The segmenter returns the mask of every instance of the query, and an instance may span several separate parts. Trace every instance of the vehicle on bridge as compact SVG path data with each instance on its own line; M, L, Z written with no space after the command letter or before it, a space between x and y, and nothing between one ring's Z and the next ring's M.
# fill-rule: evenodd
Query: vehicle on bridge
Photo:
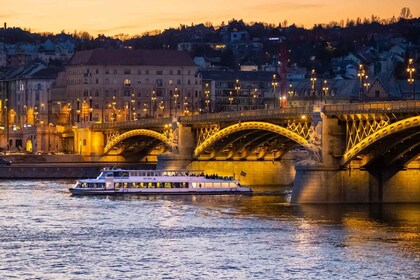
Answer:
M188 194L236 194L240 193L249 194L253 192L251 188L241 186L239 181L231 177L226 177L215 175L206 175L201 171L185 171L163 170L130 170L115 169L111 170L103 170L97 178L93 179L85 179L77 181L74 187L68 189L74 195L100 195L123 194L136 194L140 195L159 194L171 195Z
M0 165L11 165L12 163L12 162L3 158L0 158Z

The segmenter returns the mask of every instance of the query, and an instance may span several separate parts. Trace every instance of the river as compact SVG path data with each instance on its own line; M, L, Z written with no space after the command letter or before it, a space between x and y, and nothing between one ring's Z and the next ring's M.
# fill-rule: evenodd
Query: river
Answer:
M251 196L127 196L71 197L67 189L72 181L0 181L0 279L291 279L418 279L420 275L420 204L356 205L289 205L291 189L284 187L255 187L255 194Z

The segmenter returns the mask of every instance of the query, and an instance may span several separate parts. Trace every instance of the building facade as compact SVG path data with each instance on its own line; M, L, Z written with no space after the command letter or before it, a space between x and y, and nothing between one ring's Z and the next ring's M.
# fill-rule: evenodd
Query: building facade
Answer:
M175 51L163 50L96 49L76 53L66 68L66 86L65 99L61 102L66 105L61 109L70 114L69 119L76 123L85 122L111 122L136 120L140 118L166 117L192 114L199 111L201 102L201 78L197 71L197 67L187 53Z

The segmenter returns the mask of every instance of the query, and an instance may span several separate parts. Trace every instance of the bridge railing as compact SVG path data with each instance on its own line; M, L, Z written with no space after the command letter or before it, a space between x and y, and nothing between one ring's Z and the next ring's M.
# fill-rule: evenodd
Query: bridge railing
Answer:
M349 103L326 105L323 108L323 112L327 114L353 113L375 113L398 112L420 112L420 101L408 100L406 101L390 101L370 103Z
M117 130L122 129L130 129L134 128L151 127L156 127L163 126L166 124L170 124L172 120L172 118L152 118L148 119L142 119L135 121L116 122L102 123L96 123L91 126L95 130L100 130L113 129Z
M187 124L190 123L211 122L226 121L230 120L235 121L243 120L241 121L252 120L265 119L286 117L295 116L299 116L305 114L309 114L313 112L313 106L308 106L304 107L293 107L285 108L267 109L263 109L244 111L237 111L214 113L206 114L190 116L183 116L179 118L179 122Z

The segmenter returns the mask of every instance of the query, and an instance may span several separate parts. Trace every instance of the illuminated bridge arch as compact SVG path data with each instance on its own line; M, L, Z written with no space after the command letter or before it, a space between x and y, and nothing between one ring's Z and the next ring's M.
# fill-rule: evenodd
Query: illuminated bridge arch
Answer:
M116 145L122 141L129 138L137 136L144 136L154 138L164 143L167 147L174 148L173 145L165 135L155 131L146 129L135 129L137 130L132 130L119 135L108 142L104 149L104 154L106 154Z
M283 127L275 124L263 122L244 122L242 123L235 124L220 130L215 133L209 137L198 146L196 148L194 151L194 158L196 158L206 149L225 137L236 132L253 129L256 130L261 130L273 132L288 138L303 146L307 146L308 140L298 134Z
M416 116L414 117L408 118L391 124L380 129L374 133L365 138L355 145L345 153L341 161L341 165L343 166L350 162L352 159L361 153L369 147L388 136L401 132L408 129L414 128L420 126L420 116Z

